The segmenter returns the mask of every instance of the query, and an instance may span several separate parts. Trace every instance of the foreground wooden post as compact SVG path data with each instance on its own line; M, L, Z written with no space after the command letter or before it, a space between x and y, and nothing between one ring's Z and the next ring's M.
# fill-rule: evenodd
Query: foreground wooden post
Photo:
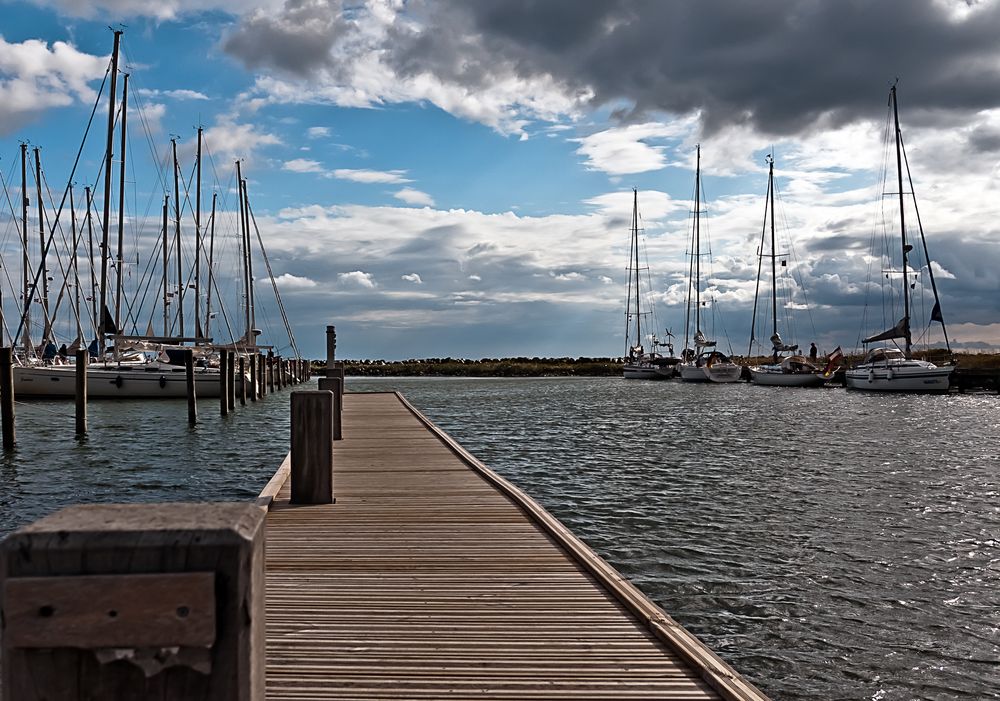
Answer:
M265 688L264 511L252 504L176 504L90 505L69 507L21 529L0 544L0 584L2 588L2 677L0 696L11 701L29 701L157 699L161 701L263 701Z
M343 386L343 380L340 378L320 378L318 381L318 389L332 392L334 396L333 417L333 440L342 440Z
M298 391L291 394L291 468L290 472L291 488L290 502L294 504L322 504L334 502L332 473L333 465L333 429L334 397L331 391Z
M2 423L2 442L4 451L10 451L14 449L16 444L15 423L15 408L13 384L13 348L3 346L0 350L0 396L0 423Z
M85 437L88 431L87 408L89 351L81 348L76 351L75 364L75 422L77 438Z
M194 360L193 349L185 349L184 354L184 360L186 380L188 419L190 425L195 425L197 422L197 410L196 387L194 368Z
M342 397L345 390L346 380L345 373L344 362L340 361L333 361L332 367L328 367L326 371L326 378L338 378L340 381L340 392Z
M220 407L221 416L225 416L229 413L228 390L228 366L229 354L227 350L222 350L219 355L220 361L219 387Z

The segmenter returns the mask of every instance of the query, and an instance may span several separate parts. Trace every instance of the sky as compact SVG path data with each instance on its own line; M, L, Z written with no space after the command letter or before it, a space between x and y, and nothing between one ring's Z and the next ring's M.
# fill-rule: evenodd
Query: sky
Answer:
M704 332L737 354L747 353L756 290L769 310L770 277L757 284L760 251L768 273L771 252L764 215L769 153L775 159L777 266L782 272L778 319L784 342L850 349L898 320L903 279L876 246L887 240L899 249L895 152L883 146L890 86L897 85L902 136L949 338L956 349L1000 349L1000 42L1000 4L989 0L705 0L546 0L197 0L41 0L0 3L0 170L7 195L0 217L5 339L16 330L21 291L20 143L28 144L29 255L33 272L40 262L33 151L40 148L46 224L54 233L49 261L50 306L62 294L55 330L62 340L76 336L71 222L64 194L72 179L80 232L85 221L84 186L94 188L94 226L100 229L108 106L106 80L114 28L123 30L120 74L129 73L122 280L132 330L162 329L162 197L173 194L172 137L177 141L182 198L182 282L168 281L171 333L179 332L178 292L184 288L188 335L193 331L194 169L196 129L203 127L203 224L217 196L213 336L225 340L242 334L235 161L239 160L267 263L256 252L253 273L261 340L288 354L274 287L305 356L325 356L324 327L336 324L341 358L623 356L633 196L638 190L642 259L644 328L683 345L690 269L696 146L701 145L701 293ZM940 325L930 323L928 268L912 229L913 336L937 343ZM78 247L83 308L93 295L85 236ZM117 233L119 150L116 137L110 228ZM889 185L882 185L885 155L890 155ZM32 334L41 334L40 314L34 312Z

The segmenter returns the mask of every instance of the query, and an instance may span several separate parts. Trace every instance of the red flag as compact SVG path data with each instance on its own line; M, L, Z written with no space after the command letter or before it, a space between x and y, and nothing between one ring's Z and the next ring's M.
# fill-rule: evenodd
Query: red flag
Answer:
M828 361L827 365L822 374L823 378L828 378L832 376L836 369L840 364L840 362L843 357L842 351L840 345L832 352L826 356Z

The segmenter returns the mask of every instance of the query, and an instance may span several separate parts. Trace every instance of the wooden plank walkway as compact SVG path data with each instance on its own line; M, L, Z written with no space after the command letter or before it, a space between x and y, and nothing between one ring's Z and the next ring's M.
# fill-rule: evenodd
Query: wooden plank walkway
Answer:
M763 695L668 617L522 492L484 467L394 393L345 395L344 440L335 443L334 505L290 506L286 461L259 500L270 507L267 519L267 698L277 700L417 698L482 699L764 699Z

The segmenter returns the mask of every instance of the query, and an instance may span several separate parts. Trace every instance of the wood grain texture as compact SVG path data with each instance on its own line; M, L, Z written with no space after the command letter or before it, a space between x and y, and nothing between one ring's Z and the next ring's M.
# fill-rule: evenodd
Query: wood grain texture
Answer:
M293 504L328 504L333 502L333 423L334 397L330 391L298 391L291 394L291 438L290 499Z
M747 694L713 682L730 668L707 669L689 652L652 626L647 610L657 612L656 622L670 619L636 590L616 586L623 578L610 568L580 561L594 555L568 532L539 522L541 513L558 523L521 493L503 489L486 470L394 394L346 394L344 398L344 439L333 446L337 504L292 506L287 480L272 500L267 519L267 687L269 700L422 698L489 699L765 699L743 679Z

